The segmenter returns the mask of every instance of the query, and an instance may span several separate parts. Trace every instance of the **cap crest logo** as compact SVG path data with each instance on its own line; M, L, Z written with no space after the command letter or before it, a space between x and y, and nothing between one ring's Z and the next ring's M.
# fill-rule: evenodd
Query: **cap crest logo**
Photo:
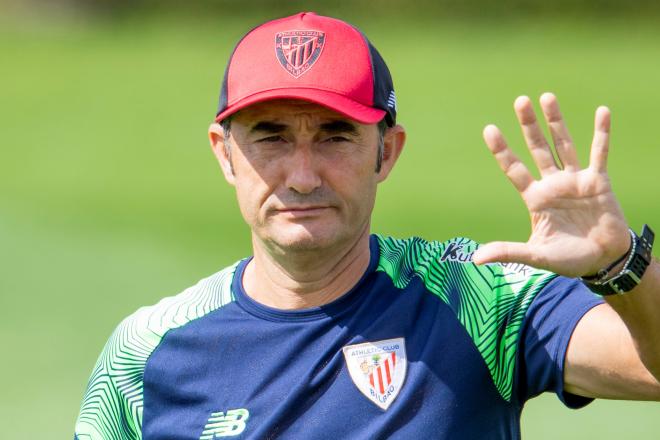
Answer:
M290 31L278 32L276 35L275 46L277 58L285 70L295 78L299 77L309 70L317 60L321 54L325 41L325 33L320 31L312 30L288 30Z
M391 339L346 346L342 349L350 376L360 392L371 401L382 409L387 410L401 390L405 379L407 368L407 359L404 338Z

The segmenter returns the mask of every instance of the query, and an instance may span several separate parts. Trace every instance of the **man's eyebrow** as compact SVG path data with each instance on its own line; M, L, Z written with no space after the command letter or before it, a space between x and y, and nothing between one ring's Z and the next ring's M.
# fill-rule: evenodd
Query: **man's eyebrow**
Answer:
M356 136L360 133L356 125L350 122L343 120L336 120L330 122L324 123L320 125L320 129L325 132L332 133L344 133Z
M268 121L260 121L253 126L250 130L250 133L262 132L269 133L281 133L287 129L287 125Z

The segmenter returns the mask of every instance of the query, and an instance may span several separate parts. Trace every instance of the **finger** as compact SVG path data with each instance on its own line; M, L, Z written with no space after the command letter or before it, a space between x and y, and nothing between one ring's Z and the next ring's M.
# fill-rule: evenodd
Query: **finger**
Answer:
M534 179L527 168L519 159L508 147L504 138L500 130L495 125L489 125L484 128L483 135L484 140L502 170L515 187L520 193L524 192Z
M521 263L527 265L533 266L533 256L529 249L527 244L518 242L492 242L480 246L474 253L471 260L478 265L497 262L506 263Z
M530 99L526 96L519 96L514 103L514 108L522 130L524 137L533 159L539 170L542 176L555 172L559 170L551 150L541 130L536 118Z
M605 172L607 168L607 160L609 149L609 143L611 116L610 110L606 106L601 106L596 110L595 119L594 135L591 147L590 162L590 168L598 172Z
M544 93L540 98L541 107L552 137L555 149L562 164L564 169L571 171L579 170L579 164L576 151L573 142L561 113L557 99L555 95L551 93Z

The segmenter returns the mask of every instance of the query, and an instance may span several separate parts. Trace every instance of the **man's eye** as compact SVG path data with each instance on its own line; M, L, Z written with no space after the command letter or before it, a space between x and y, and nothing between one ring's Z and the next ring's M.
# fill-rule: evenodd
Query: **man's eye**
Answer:
M331 142L335 143L344 142L349 142L349 139L345 137L341 136L334 136L327 139L326 142Z
M260 139L256 142L272 143L276 142L280 142L284 141L284 138L282 136L278 135L272 135L274 136L270 136L263 138Z

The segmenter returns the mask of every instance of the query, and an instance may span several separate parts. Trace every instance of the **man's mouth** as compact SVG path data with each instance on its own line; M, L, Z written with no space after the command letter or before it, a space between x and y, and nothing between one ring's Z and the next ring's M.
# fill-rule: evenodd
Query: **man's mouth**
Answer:
M324 205L310 205L308 206L291 206L279 208L275 212L295 217L299 217L312 216L320 214L331 207Z

